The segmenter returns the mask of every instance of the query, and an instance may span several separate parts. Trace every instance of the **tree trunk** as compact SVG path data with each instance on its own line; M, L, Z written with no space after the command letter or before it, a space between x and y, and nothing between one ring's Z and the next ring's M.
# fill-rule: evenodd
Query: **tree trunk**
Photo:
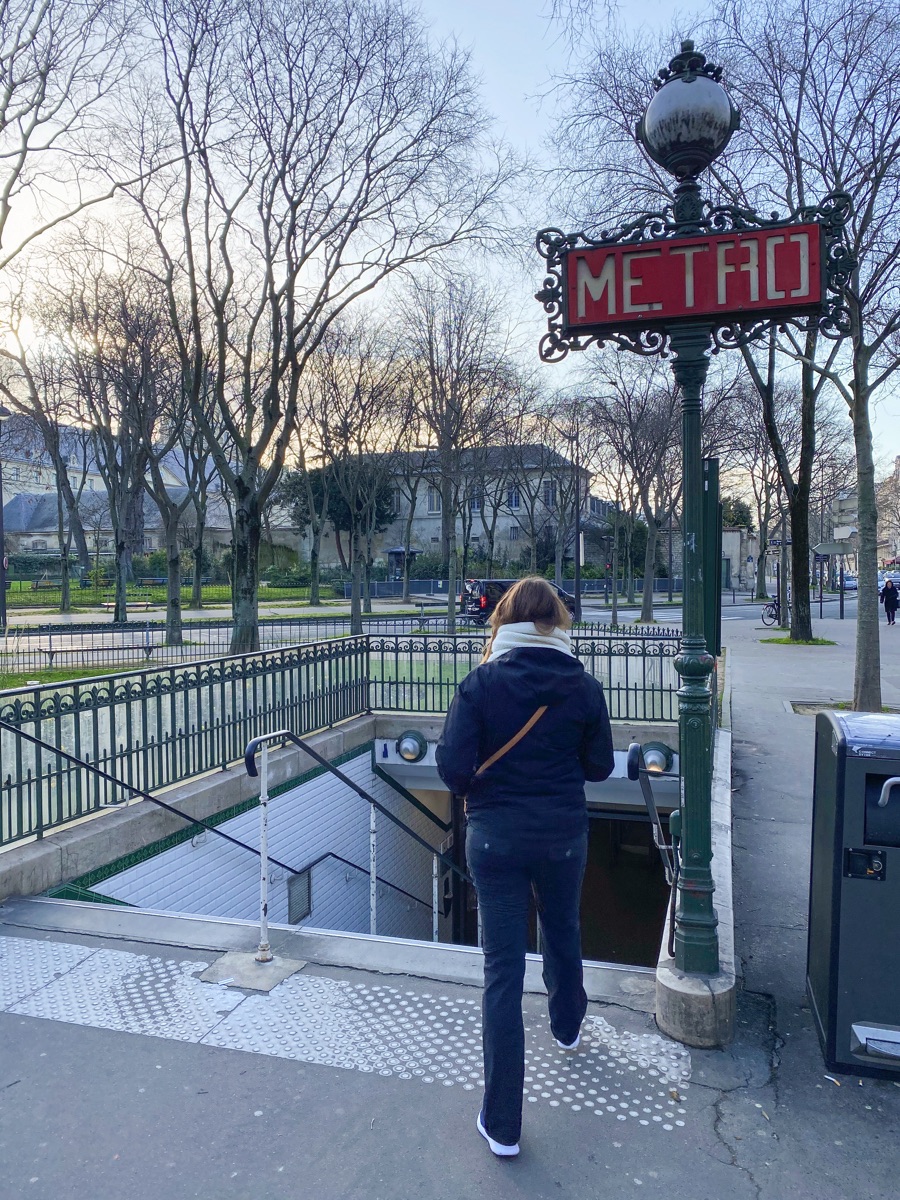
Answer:
M167 586L166 621L166 644L176 646L183 645L181 593L182 579L180 549L178 539L178 523L177 518L169 520L166 524Z
M255 496L251 495L236 502L234 510L234 533L232 566L233 576L233 614L234 620L230 648L234 655L259 649L258 608L259 555L261 536L261 520Z
M791 582L792 592L790 634L792 641L812 641L812 623L809 563L810 559L808 506L809 492L808 486L802 490L798 488L789 505L791 540Z
M447 630L450 635L456 635L457 600L457 551L455 522L450 532L448 566Z
M766 573L769 523L771 518L771 498L767 495L765 506L763 514L759 514L759 551L756 567L756 599L765 601L768 597L766 582Z
M410 553L415 503L415 494L413 494L410 505L410 511L405 524L404 537L404 555L402 603L410 603Z
M618 522L614 521L613 539L611 563L612 567L612 589L611 622L614 627L618 622L618 563L619 555Z
M361 599L362 583L362 556L360 552L360 538L357 531L353 531L350 537L351 559L351 606L350 610L351 624L351 634L356 635L362 634L362 603Z
M626 528L625 549L626 557L625 565L626 599L629 604L635 604L635 593L633 561L632 547L633 533L633 527L631 528Z
M788 621L788 609L790 602L788 580L788 554L786 542L786 522L782 516L781 525L780 568L779 579L779 603L781 614L781 627L787 627Z
M334 530L336 547L341 565L344 571L348 571L348 563L345 555L341 538L341 532L336 525Z
M65 527L62 495L60 490L57 490L57 499L58 540L60 552L61 580L61 592L60 613L67 613L71 612L70 587L67 538Z
M650 623L654 622L653 595L653 584L655 573L656 552L658 536L658 526L652 515L646 515L648 532L645 556L641 611L639 621Z
M310 592L309 603L310 607L316 607L321 604L320 587L320 554L322 530L322 524L314 521L310 549Z
M373 613L371 590L372 592L372 574L373 560L369 545L367 544L364 559L364 591L362 601L363 612L369 615Z
M118 529L114 533L115 541L115 591L114 622L123 623L127 621L127 582L129 574L129 563L126 553L127 547L123 531Z
M857 598L858 611L853 708L858 711L881 712L882 706L879 613L877 578L877 513L872 439L868 405L867 364L857 363L855 373L855 400L852 412L857 469L858 507L858 579Z
M563 583L564 544L561 536L558 535L555 542L554 569L554 577L556 586L561 588Z
M193 561L192 566L192 588L190 605L191 609L201 610L203 608L202 591L203 557L203 526L198 523L195 533L195 541L192 550Z

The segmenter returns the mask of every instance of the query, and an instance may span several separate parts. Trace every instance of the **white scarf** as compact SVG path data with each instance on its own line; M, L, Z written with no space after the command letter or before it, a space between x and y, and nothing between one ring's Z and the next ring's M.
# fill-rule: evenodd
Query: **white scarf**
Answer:
M574 657L570 635L561 628L556 628L549 634L544 634L539 631L533 622L518 622L501 625L496 632L488 661L492 661L515 648L532 647L551 649Z

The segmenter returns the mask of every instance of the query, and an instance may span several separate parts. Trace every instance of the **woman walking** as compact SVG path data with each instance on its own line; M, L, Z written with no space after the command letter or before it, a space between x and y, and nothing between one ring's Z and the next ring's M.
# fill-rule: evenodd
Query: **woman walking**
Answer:
M496 1156L519 1154L524 1075L524 1033L522 1002L530 899L533 891L538 909L551 1034L562 1050L576 1050L587 1003L583 984L579 908L587 851L587 814L583 782L607 779L614 765L610 723L601 685L582 666L572 651L568 610L545 579L530 577L519 581L502 597L489 621L493 630L480 666L463 680L452 703L437 751L438 770L453 794L466 796L466 857L477 889L484 955L483 1036L485 1095L476 1125Z
M900 594L891 579L887 579L884 584L879 598L884 607L888 625L894 625L896 614L900 600Z

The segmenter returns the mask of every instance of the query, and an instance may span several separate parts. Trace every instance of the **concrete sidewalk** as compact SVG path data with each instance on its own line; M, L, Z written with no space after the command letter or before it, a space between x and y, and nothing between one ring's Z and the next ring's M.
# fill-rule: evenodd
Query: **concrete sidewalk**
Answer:
M673 1200L894 1200L900 1171L900 1086L889 1081L826 1076L803 992L814 720L791 711L790 700L848 699L852 693L854 622L828 623L822 634L840 641L834 648L760 645L771 632L746 621L726 628L735 769L735 882L737 947L744 973L735 1045L725 1052L690 1051L689 1086L660 1073L635 1047L654 1033L650 1018L628 1007L591 1005L592 1026L581 1054L567 1059L549 1042L541 997L527 996L530 1092L519 1160L495 1161L473 1127L480 1093L464 1084L459 1061L477 1064L477 989L312 966L299 975L280 1001L285 1012L298 1013L304 989L350 988L372 1006L353 1036L401 1059L420 1041L418 1019L391 1037L389 1016L398 1006L425 1007L448 1073L427 1085L410 1070L366 1070L364 1057L334 1062L346 1048L341 1034L326 1060L303 1048L334 1016L317 1012L278 1029L246 997L211 1013L194 972L211 954L3 928L0 934L39 943L28 955L19 949L19 989L0 999L0 1151L6 1195L51 1200L74 1193L95 1200L249 1200L449 1200L648 1197ZM882 626L886 703L900 702L900 647ZM206 1025L185 1024L183 1004L205 1013ZM247 1014L239 1043L233 1021Z

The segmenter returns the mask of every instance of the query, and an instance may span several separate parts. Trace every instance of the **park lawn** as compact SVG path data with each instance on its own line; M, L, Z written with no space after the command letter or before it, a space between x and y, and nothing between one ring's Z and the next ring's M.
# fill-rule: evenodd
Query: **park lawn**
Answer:
M0 691L15 689L27 690L26 685L33 681L41 685L70 682L87 678L98 678L111 673L121 674L114 666L105 670L96 668L90 669L81 669L69 667L41 669L30 669L24 672L7 672L0 665Z

